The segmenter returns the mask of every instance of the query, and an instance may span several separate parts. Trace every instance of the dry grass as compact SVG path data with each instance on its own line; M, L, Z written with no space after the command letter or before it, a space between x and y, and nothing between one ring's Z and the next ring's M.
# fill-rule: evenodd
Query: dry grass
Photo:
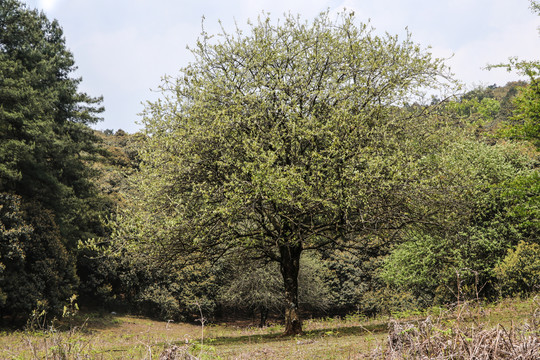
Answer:
M396 319L383 318L368 320L358 316L350 316L345 318L315 319L306 320L304 324L305 335L295 337L281 337L283 328L279 325L262 329L228 324L207 324L204 329L204 345L201 346L201 327L197 325L161 322L132 316L100 316L88 314L77 322L78 326L69 330L40 331L34 332L4 332L0 334L0 359L255 359L477 359L540 359L539 323L532 311L538 307L532 299L507 301L491 306L477 307L463 305L452 310L433 310L408 316L402 314Z
M506 359L533 360L540 359L540 302L534 299L537 307L528 317L527 321L516 325L512 320L509 325L498 324L493 328L486 328L486 323L482 322L478 312L484 309L474 307L472 312L468 305L458 307L454 317L447 318L441 317L434 319L430 317L422 321L400 323L396 321L390 321L388 340L385 345L371 354L367 359L383 359L388 360L411 359L500 360Z

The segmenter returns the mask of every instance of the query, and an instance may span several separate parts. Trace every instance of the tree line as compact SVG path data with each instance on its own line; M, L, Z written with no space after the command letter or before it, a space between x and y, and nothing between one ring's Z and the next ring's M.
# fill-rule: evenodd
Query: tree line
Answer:
M3 321L23 321L39 306L55 316L73 293L87 306L135 312L165 319L189 319L201 309L216 316L232 312L257 314L263 326L271 313L285 318L285 334L301 333L302 313L339 314L356 311L369 315L470 299L485 300L537 291L540 284L540 246L538 234L538 103L538 63L515 60L505 65L527 74L530 81L482 87L463 93L445 63L408 37L381 35L346 11L335 18L326 11L310 22L289 14L278 22L263 13L247 32L223 33L217 38L203 32L192 50L195 60L173 77L163 80L160 100L148 103L142 116L143 130L136 134L90 129L99 119L101 99L78 92L79 79L71 77L75 66L58 23L14 0L0 4L0 257L0 308Z

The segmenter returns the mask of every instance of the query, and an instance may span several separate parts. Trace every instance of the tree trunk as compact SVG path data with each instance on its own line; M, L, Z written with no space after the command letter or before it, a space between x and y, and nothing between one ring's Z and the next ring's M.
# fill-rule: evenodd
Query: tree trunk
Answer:
M296 335L302 333L302 326L298 310L298 277L300 262L300 257L302 249L301 245L282 245L280 248L281 262L280 266L284 281L286 306L285 311L285 330L284 335Z
M260 322L259 327L262 328L266 326L269 310L266 306L264 306L264 305L260 307Z

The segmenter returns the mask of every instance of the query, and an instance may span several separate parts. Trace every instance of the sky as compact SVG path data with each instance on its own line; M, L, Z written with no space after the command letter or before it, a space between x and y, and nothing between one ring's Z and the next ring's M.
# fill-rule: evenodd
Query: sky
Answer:
M164 75L178 75L181 69L195 59L186 47L195 44L200 33L203 16L205 30L212 35L220 32L219 20L227 31L234 29L235 24L245 29L248 19L255 20L264 10L276 19L287 13L298 14L305 20L311 20L324 10L336 12L346 9L354 11L358 22L370 23L379 33L387 32L404 38L408 29L414 41L424 47L430 46L434 56L446 58L456 78L464 82L469 89L495 84L502 85L521 78L502 69L484 71L485 65L502 63L515 56L525 60L540 59L540 17L531 12L528 0L265 0L26 0L27 5L44 11L50 19L57 19L64 31L67 46L74 55L78 69L75 75L84 78L79 89L94 97L103 95L105 110L103 121L93 127L97 129L123 130L132 133L142 128L138 122L145 103L159 98L158 88Z

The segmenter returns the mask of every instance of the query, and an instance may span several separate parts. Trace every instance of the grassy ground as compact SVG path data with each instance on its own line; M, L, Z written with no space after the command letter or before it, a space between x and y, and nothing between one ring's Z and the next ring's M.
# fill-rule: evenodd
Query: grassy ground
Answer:
M64 330L69 324L56 323L54 331L24 331L0 333L0 359L157 359L164 350L177 346L178 353L188 351L199 359L360 359L373 352L378 347L383 348L387 345L389 317L368 320L358 316L349 316L345 318L318 319L306 320L304 324L305 335L295 337L281 337L282 327L278 325L261 329L253 327L224 324L207 325L203 328L199 325L161 322L139 317L114 315L80 314L72 324L72 330ZM499 324L508 327L526 321L538 306L533 299L522 300L516 299L481 307L461 306L451 311L444 309L431 309L425 312L406 312L391 316L400 322L420 320L429 316L436 317L450 323L460 322L466 326L480 323L485 327L493 327Z

